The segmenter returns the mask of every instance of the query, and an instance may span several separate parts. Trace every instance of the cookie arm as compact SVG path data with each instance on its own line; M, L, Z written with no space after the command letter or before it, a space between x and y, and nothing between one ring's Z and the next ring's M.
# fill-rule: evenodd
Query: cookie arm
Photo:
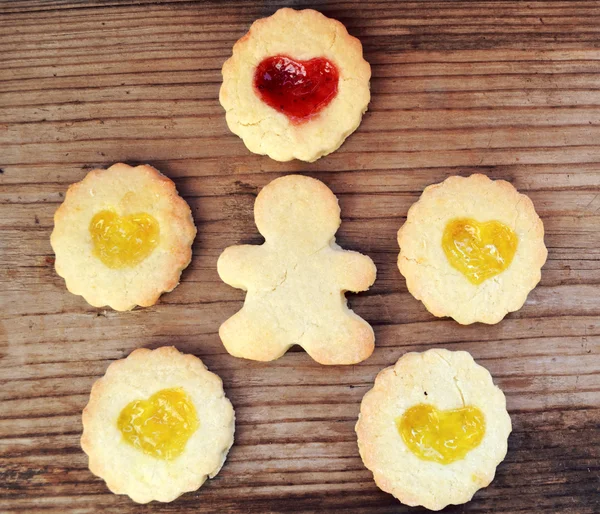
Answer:
M371 258L357 252L351 251L334 251L333 265L340 288L344 291L358 292L367 290L374 283L376 276L376 268Z
M264 272L261 265L263 258L262 246L250 245L240 245L228 247L224 250L220 256L217 263L217 270L220 277L225 283L233 287L245 290L260 281L261 277Z

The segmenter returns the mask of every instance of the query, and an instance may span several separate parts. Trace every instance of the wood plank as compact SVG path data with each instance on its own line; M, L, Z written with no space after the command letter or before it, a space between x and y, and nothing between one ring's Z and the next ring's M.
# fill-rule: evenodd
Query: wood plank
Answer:
M345 23L351 33L361 39L373 71L371 104L358 131L335 153L314 163L278 163L249 153L238 138L229 133L218 98L221 65L253 20L270 14L284 2L232 1L130 0L4 0L0 5L0 512L195 512L307 512L382 513L415 512L378 490L358 455L354 426L361 399L379 371L407 352L437 347L468 351L489 370L506 394L513 425L507 458L499 467L495 481L465 506L450 507L444 512L597 514L600 510L600 70L600 1L590 0L511 1L295 1L295 7L315 7ZM378 267L378 280L369 292L349 296L349 305L374 326L378 347L368 361L348 368L318 366L297 347L275 363L249 362L229 357L216 334L220 323L240 307L244 294L220 282L215 263L224 246L262 241L251 216L256 195L271 179L297 171L324 180L339 198L343 220L337 242L371 256ZM198 490L170 504L141 506L109 493L103 482L91 474L79 445L82 412L91 386L111 362L139 347L156 348L166 343L198 356L222 378L237 415L236 442L220 475ZM424 188L454 174L478 173L509 181L531 197L544 222L549 256L540 282L522 309L495 326L460 326L451 320L434 318L409 294L396 266L396 232ZM117 162L150 163L172 178L190 205L199 230L190 267L183 274L181 284L152 307L125 313L93 308L66 290L56 273L49 238L55 212L69 184L81 180L89 170Z

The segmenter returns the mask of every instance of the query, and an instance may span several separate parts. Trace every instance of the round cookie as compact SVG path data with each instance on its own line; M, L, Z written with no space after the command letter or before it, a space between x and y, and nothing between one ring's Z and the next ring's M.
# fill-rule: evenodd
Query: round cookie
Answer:
M488 371L474 362L470 354L463 351L453 352L441 349L434 349L421 353L409 353L400 358L395 365L382 370L377 376L374 386L363 398L356 430L360 455L366 467L373 472L375 483L384 491L393 495L403 503L412 506L421 505L432 510L439 510L450 504L460 504L469 501L477 490L488 485L494 478L496 466L506 457L507 440L512 428L503 393L493 382Z
M406 222L398 232L399 253L398 266L412 295L423 302L428 311L437 316L450 316L462 325L479 322L497 324L508 313L521 308L530 292L541 279L541 269L548 255L544 242L544 227L530 199L516 190L510 183L501 180L493 181L480 173L467 177L452 176L441 183L427 187L418 201L409 208Z
M251 152L268 156L277 161L301 160L311 162L336 150L359 125L370 99L369 84L371 73L369 64L363 59L362 46L359 40L349 35L344 25L313 10L295 10L284 7L271 16L254 22L248 33L233 46L233 55L222 65L223 82L220 92L220 101L226 112L226 121L231 131L240 137Z
M70 186L63 203L55 213L51 244L56 256L55 267L58 274L65 279L67 289L72 293L83 296L87 302L96 307L109 306L118 311L130 310L137 305L148 306L155 304L162 293L177 287L182 270L190 263L192 252L191 248L196 232L189 206L177 193L174 183L151 166L145 165L134 167L119 163L107 169L91 171L82 181Z
M170 502L185 492L197 490L208 477L213 478L219 471L233 442L234 432L234 411L223 390L221 379L207 370L201 360L192 355L184 355L173 347L162 347L153 351L146 349L135 350L125 359L113 362L102 377L93 386L88 404L82 413L83 431L80 444L89 458L89 469L96 475L102 478L113 493L127 495L137 503L146 503L153 501Z

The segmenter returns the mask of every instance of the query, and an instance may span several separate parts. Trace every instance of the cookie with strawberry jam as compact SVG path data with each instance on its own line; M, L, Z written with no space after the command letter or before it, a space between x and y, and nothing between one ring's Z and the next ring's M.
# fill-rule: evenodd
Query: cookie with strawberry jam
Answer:
M371 72L369 64L363 59L361 41L349 35L344 25L313 10L298 11L284 7L270 17L256 20L246 35L235 44L232 55L223 66L223 82L220 92L220 101L226 111L226 120L231 131L241 137L250 151L281 161L296 159L311 162L336 150L358 126L370 100L369 83Z

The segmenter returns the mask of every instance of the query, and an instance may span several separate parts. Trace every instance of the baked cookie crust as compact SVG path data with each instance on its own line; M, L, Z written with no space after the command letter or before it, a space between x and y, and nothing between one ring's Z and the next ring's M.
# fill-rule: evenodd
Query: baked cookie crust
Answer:
M356 430L360 455L366 467L373 472L375 483L384 491L393 495L403 503L412 506L421 505L431 510L439 510L450 504L461 504L469 501L477 490L488 485L494 478L496 467L505 457L507 450L507 440L512 428L503 392L493 383L490 373L475 362L469 353L462 351L453 352L442 349L434 349L421 353L408 353L401 357L394 366L386 368L379 373L372 388L363 398ZM409 449L398 432L395 420L411 407L425 402L441 410L459 409L465 406L475 406L484 414L486 429L481 443L466 454L464 458L448 464L422 460Z
M256 225L266 241L263 245L245 245L228 247L218 259L218 274L224 282L247 292L243 308L220 326L219 334L228 352L234 356L263 361L276 360L295 344L302 346L311 357L321 364L353 364L370 357L374 347L374 334L370 325L348 308L344 291L357 292L367 290L375 280L376 268L371 259L357 252L347 251L335 244L335 234L341 223L339 206L336 197L326 185L316 179L297 175L275 179L258 194L254 209Z
M247 148L254 153L268 156L277 161L287 161L295 159L311 162L336 150L358 126L370 100L369 82L371 74L370 65L363 59L362 46L359 40L349 35L343 24L311 9L298 11L284 7L271 16L255 21L247 34L234 45L233 54L224 64L222 69L223 81L220 91L220 101L226 112L226 119L229 129L243 140ZM318 115L299 125L292 123L287 116L267 105L256 94L253 83L255 69L262 60L275 55L283 55L303 61L321 57L326 58L338 68L339 78L337 95Z
M200 359L192 355L181 353L173 347L162 347L156 350L138 349L131 353L127 358L113 362L108 368L105 375L93 385L89 401L83 412L83 433L80 445L89 458L89 467L92 473L104 479L109 489L116 494L125 494L138 503L147 503L154 500L165 502L172 501L185 492L197 490L208 478L214 477L220 470L233 443L235 419L233 408L224 393L221 379L213 373L209 372ZM174 460L160 460L146 454L125 442L116 424L122 409L134 400L145 399L160 390L168 388L183 388L191 399L198 414L199 426L189 439L182 454Z
M137 305L146 307L155 304L162 293L173 290L177 286L182 271L190 263L196 230L188 204L178 194L173 182L148 164L132 167L122 163L118 163L105 170L99 169L91 171L82 181L70 186L63 203L55 213L51 244L56 256L55 267L57 273L65 279L67 289L74 294L83 296L88 303L96 307L109 306L116 310L123 311L132 309ZM93 216L104 210L112 210L122 216L143 212L152 215L159 224L160 233L158 245L146 259L132 267L116 269L107 267L93 252L93 243L89 228Z
M438 184L428 186L419 199L408 211L407 220L398 233L398 243L400 247L398 266L401 273L406 279L408 290L416 299L421 300L429 312L438 317L448 316L465 325L477 322L495 324L502 320L506 314L521 308L530 292L540 280L542 267L547 257L547 250L544 244L544 227L530 199L516 190L510 183L502 180L493 181L484 175L476 174L469 177L453 176ZM518 245L511 263L504 271L478 285L473 284L459 271L451 266L443 250L441 242L445 227L449 221L458 218L471 218L481 222L496 220L508 226L518 236Z

